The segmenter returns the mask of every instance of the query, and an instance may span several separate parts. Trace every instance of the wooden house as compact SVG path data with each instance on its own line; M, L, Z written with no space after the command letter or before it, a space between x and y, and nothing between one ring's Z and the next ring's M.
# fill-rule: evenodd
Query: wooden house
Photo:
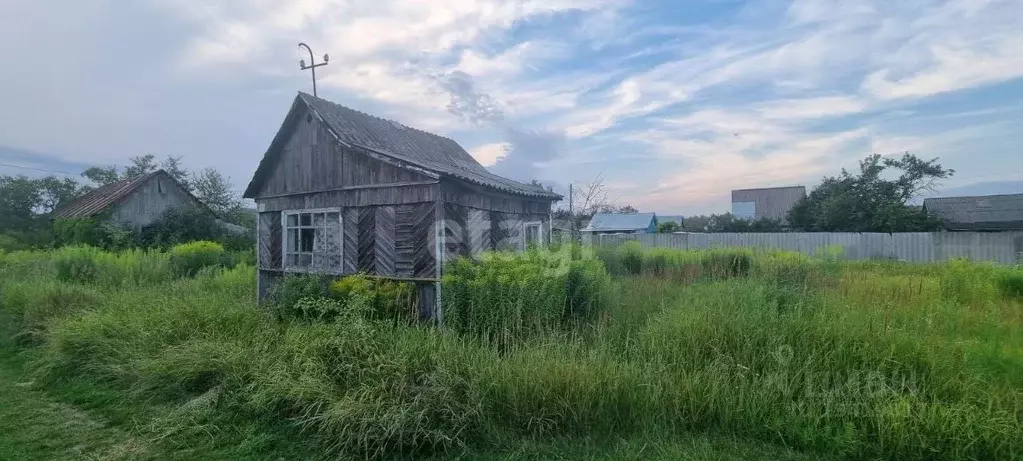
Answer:
M116 224L136 230L153 222L169 209L181 206L195 206L209 210L180 183L162 169L154 172L137 175L99 187L66 205L59 207L54 214L54 219L78 219L87 218L108 220Z
M434 309L439 296L435 282L443 275L443 263L461 255L474 255L486 250L521 249L531 244L542 245L549 241L551 205L562 197L545 189L491 174L453 140L370 115L303 93L299 93L243 195L256 201L258 212L258 292L261 300L286 273L309 273L337 275L360 273L419 282L421 310L424 315L442 316Z

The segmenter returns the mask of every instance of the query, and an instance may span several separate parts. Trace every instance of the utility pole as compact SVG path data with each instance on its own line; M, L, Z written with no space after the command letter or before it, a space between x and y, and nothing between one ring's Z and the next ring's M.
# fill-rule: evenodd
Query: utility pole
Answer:
M305 64L304 60L300 60L300 66L301 70L311 70L314 96L317 96L315 67L327 66L330 57L326 54L323 55L323 62L319 63L315 63L315 58L310 47L304 43L300 42L298 46L303 47L309 52L310 58L310 66Z
M575 232L575 216L573 210L573 186L571 182L569 185L569 211L570 235L570 239L574 242L576 237Z

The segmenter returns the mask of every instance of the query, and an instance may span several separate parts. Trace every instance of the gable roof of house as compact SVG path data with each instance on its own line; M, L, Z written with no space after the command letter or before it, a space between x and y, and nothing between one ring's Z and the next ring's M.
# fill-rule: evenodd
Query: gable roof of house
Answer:
M448 138L406 126L396 122L377 117L304 93L300 92L288 116L294 113L299 105L305 105L325 123L335 137L342 143L371 151L440 175L445 175L487 187L514 194L560 201L561 195L546 190L539 186L519 182L490 173L456 142ZM253 197L258 193L263 181L271 172L282 143L286 140L284 133L290 131L287 119L261 163L245 192L244 197Z
M594 215L587 227L581 230L590 232L597 231L621 231L647 229L650 225L652 220L656 220L656 215L653 213L599 213Z
M77 218L85 218L93 216L101 212L113 204L126 197L151 178L159 174L166 174L162 169L149 173L141 174L102 186L89 192L68 204L57 209L53 216L58 219Z
M1010 194L1006 195L973 196L929 198L924 200L923 207L926 212L945 221L949 229L990 229L990 230L1023 228L1023 194Z
M57 219L89 218L105 210L112 205L127 197L152 178L160 176L174 183L188 194L195 203L207 209L206 205L201 202L173 177L161 169L153 172L141 174L121 180L96 188L68 204L59 207L54 213L53 217Z

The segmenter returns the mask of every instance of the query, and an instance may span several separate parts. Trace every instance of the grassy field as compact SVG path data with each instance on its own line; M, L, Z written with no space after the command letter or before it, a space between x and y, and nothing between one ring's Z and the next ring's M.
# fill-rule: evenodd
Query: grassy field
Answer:
M1010 459L1023 457L1023 274L1018 270L959 261L926 265L810 259L796 254L731 251L683 252L626 248L501 255L450 264L445 282L445 326L439 329L401 319L406 308L389 300L402 290L382 284L362 286L289 281L270 308L254 304L254 269L227 257L209 258L141 252L114 254L79 248L0 255L0 459L390 459L394 458L475 459Z

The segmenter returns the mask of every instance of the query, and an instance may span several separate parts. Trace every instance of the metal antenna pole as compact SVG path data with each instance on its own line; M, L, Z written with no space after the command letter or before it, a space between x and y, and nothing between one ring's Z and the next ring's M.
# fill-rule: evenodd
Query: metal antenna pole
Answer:
M304 60L300 60L300 68L303 70L311 70L313 89L314 96L318 97L317 93L315 68L318 67L328 65L329 57L326 53L323 57L323 62L319 63L316 63L315 58L311 49L307 44L300 42L298 46L303 47L309 52L310 58L310 64L306 66Z

